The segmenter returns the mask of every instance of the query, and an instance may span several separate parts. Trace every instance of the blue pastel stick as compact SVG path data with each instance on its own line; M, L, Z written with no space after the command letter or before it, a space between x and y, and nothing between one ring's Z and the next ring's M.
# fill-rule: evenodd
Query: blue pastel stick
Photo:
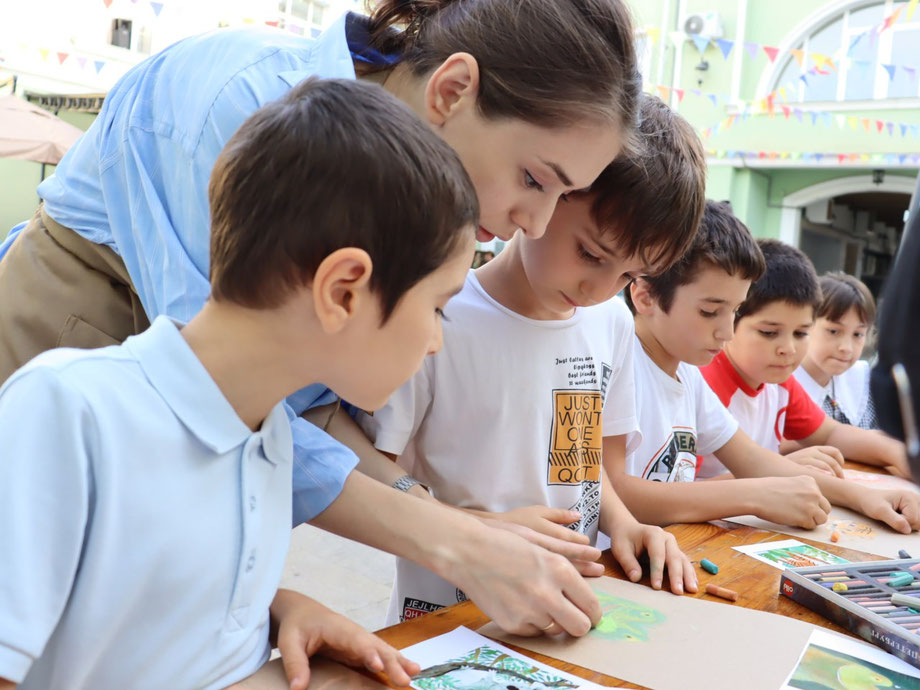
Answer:
M718 574L719 570L718 566L709 560L704 558L700 562L701 567L708 572L712 574Z

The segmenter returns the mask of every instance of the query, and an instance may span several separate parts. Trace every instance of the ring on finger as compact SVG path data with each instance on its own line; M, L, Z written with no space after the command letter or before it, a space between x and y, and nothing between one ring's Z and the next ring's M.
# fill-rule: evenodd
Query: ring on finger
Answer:
M540 628L540 630L544 632L547 631L555 625L555 621L551 620L547 625Z

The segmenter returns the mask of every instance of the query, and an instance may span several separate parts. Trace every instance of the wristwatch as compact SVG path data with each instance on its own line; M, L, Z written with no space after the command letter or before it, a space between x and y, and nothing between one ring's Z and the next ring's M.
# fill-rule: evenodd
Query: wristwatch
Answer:
M392 483L392 487L403 492L408 492L414 485L419 485L428 492L428 488L423 485L419 480L407 474L400 477Z

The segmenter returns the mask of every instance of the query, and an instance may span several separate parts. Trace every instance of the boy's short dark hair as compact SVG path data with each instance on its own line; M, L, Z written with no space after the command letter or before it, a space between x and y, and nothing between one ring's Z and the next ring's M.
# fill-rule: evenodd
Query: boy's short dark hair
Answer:
M699 227L689 247L676 263L660 274L643 278L651 294L665 313L669 312L678 288L694 281L699 273L709 266L721 268L730 275L753 281L761 277L766 269L763 254L748 229L732 212L730 203L707 200ZM624 292L628 306L635 313L629 289Z
M211 218L211 283L213 299L261 309L277 307L295 288L309 284L320 263L337 248L356 247L367 251L373 263L370 286L380 298L384 322L405 292L448 259L464 238L471 238L480 214L475 190L455 152L407 107L378 86L357 81L309 79L299 84L282 98L259 109L233 134L215 163L209 186Z
M821 293L821 300L816 311L816 318L825 318L834 322L839 322L850 309L855 309L860 320L870 326L874 324L876 312L876 306L874 298L866 285L855 277L843 272L828 272L819 278L819 285Z
M743 317L756 313L771 303L779 301L795 306L810 306L815 310L820 302L820 292L817 275L810 259L799 249L775 239L759 239L758 243L763 253L766 269L763 275L753 283L747 297L736 313L735 324Z
M639 133L641 149L637 156L621 155L604 170L586 193L593 198L592 214L602 233L613 233L620 248L628 256L638 255L651 267L659 271L667 268L682 255L692 240L702 213L705 200L705 155L700 139L688 122L655 96L643 92L640 101L640 120Z

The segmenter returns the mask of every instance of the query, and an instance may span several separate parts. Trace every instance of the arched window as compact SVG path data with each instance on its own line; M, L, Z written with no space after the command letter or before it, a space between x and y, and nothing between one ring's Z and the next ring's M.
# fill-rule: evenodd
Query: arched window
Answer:
M787 101L800 103L881 100L920 97L920 10L908 21L906 17L908 2L896 0L857 1L836 3L846 8L829 16L824 16L803 31L793 34L766 84L766 92L781 91ZM879 31L886 19L900 9L899 18L884 30ZM833 62L828 62L821 57L826 55Z

